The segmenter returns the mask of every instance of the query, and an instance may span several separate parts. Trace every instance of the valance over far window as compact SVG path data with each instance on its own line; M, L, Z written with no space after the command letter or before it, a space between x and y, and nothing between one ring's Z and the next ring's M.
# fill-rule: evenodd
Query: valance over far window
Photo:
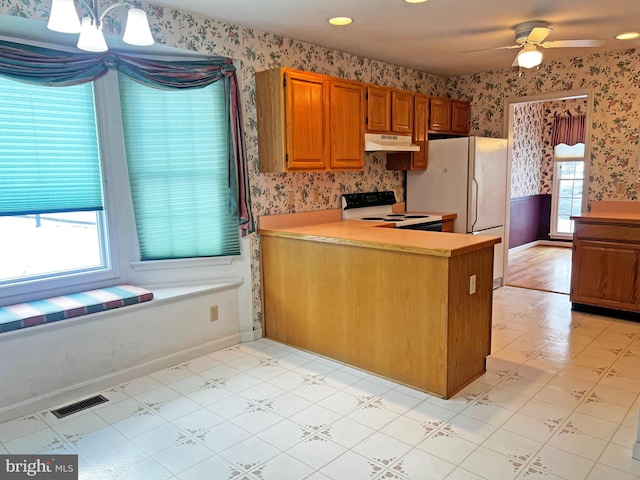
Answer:
M224 81L229 101L229 124L228 181L230 190L229 207L235 212L244 234L254 231L248 192L248 179L238 84L235 69L231 59L220 57L199 60L171 61L136 57L116 51L111 51L100 54L81 54L0 41L0 75L13 80L41 86L65 86L78 85L96 80L112 69L146 86L163 89L179 89L204 87L220 80Z
M586 115L568 116L558 116L560 115L554 117L552 135L552 146L554 147L560 144L565 144L569 146L585 142Z

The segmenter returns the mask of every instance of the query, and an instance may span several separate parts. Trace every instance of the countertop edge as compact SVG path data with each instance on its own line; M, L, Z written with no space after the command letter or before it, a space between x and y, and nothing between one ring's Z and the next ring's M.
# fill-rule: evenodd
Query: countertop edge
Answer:
M385 242L378 242L367 240L361 240L332 236L326 236L282 230L261 229L257 231L260 235L284 238L289 238L301 240L336 244L341 245L392 251L442 257L452 257L464 254L500 243L500 237L483 237L483 241L456 248L431 248L427 246L417 246L407 245ZM441 232L422 232L425 233L432 233L438 235L462 235L460 234Z

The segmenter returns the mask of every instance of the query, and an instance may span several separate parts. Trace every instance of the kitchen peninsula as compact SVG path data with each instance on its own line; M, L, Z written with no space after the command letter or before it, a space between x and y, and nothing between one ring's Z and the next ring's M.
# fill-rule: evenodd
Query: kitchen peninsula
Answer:
M444 398L448 398L484 372L486 356L490 354L492 295L493 247L501 239L492 237L396 229L383 224L340 220L340 210L260 217L263 306L263 335L268 338L314 352Z
M575 223L573 243L571 288L570 298L574 310L589 310L593 307L603 309L599 313L622 311L636 314L640 313L640 207L638 202L618 201L593 201L590 212L570 217Z

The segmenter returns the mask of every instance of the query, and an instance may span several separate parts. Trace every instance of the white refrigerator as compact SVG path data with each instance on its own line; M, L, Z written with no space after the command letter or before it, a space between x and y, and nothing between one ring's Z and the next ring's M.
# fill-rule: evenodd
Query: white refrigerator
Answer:
M494 289L502 285L504 276L504 236L506 220L507 180L507 139L477 137L428 140L428 167L426 171L408 171L406 187L406 211L454 212L458 214L454 224L454 233L462 233L497 236L503 241L495 246L494 259Z

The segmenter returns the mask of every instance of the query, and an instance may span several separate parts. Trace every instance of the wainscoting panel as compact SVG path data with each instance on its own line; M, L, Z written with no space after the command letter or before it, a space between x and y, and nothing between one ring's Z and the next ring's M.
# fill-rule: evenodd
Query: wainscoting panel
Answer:
M516 198L512 198L510 202L510 219L509 242L509 249L538 240L548 240L550 227L551 197L549 193Z

